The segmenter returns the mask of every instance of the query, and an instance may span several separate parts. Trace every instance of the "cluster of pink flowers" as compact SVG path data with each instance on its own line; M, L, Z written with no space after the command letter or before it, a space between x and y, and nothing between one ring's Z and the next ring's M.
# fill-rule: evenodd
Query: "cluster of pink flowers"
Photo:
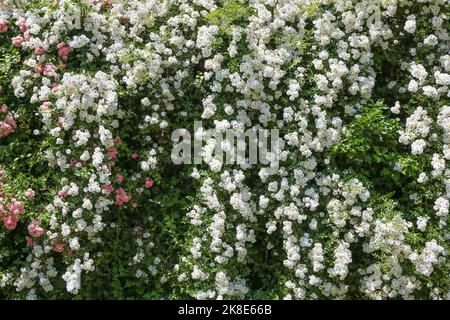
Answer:
M43 110L47 110L51 108L52 104L51 102L47 101L48 102L45 102L39 107Z
M72 50L72 49L63 42L62 42L57 45L58 51L57 53L59 57L60 57L66 60L69 54Z
M145 187L149 189L152 188L154 183L152 179L148 178L146 178L145 183Z
M37 55L41 55L45 53L46 52L45 48L41 47L36 47L34 51L35 54Z
M32 237L37 238L41 236L43 234L44 230L43 228L39 226L38 222L36 220L32 220L32 221L27 228L29 233Z
M24 41L24 38L21 36L17 36L12 38L12 44L18 47L22 47L21 46Z
M123 205L128 202L129 202L132 197L132 193L127 193L123 187L117 188L116 190L112 184L103 184L102 187L102 193L108 196L114 193L115 191L115 201L116 205L122 206ZM145 180L144 184L145 188L149 189L153 187L154 183L153 179L149 178L145 178ZM115 176L115 181L120 184L123 183L125 179L123 175L119 173L118 172ZM132 207L137 207L137 203L132 203Z
M116 190L116 204L120 206L128 202L131 198L131 194L126 192L123 188L120 188Z
M113 147L109 149L107 153L108 155L111 159L115 159L117 156L118 152L116 148L114 147Z
M115 196L115 205L121 206L130 201L132 197L132 193L125 190L124 187L117 187L117 190L114 186L111 183L107 184L102 184L102 193L107 196L111 195ZM115 146L109 148L106 154L110 160L108 167L111 169L115 164L114 160L117 159L119 152L117 147L121 142L120 137L115 137L114 142ZM115 182L120 185L124 183L125 179L124 175L120 172L116 172L114 176ZM152 188L154 184L153 179L147 177L144 181L144 187L148 189ZM131 152L131 159L138 159L141 155L137 152ZM134 208L138 207L137 203L134 202L130 204ZM93 146L96 147L96 145Z
M8 25L7 21L1 20L0 21L0 33L4 33L8 31Z
M4 186L1 181L4 177L4 172L0 170L0 219L3 223L4 227L9 230L14 230L17 226L21 215L25 214L25 206L23 201L20 201L14 198L12 194L6 194L2 192ZM25 239L28 246L32 246L34 242L33 238L38 238L42 236L45 230L40 226L38 221L32 220L27 229L30 236L26 236ZM36 193L33 189L29 188L24 192L25 198L26 196L30 200L34 198Z
M4 192L5 182L4 184L5 176L5 172L0 169L0 219L3 223L4 227L9 230L13 230L16 229L20 216L24 214L25 210L25 205L23 201L17 200L15 196L10 193ZM33 220L28 228L30 235L36 238L41 236L44 230L39 226L37 221ZM24 196L30 200L34 198L36 194L34 190L29 188L24 192Z
M14 230L17 226L19 220L19 216L24 213L24 203L13 198L8 201L6 197L4 199L4 195L0 193L0 214L4 227L9 230Z
M36 194L34 190L30 188L29 188L25 191L24 195L29 199L33 199L34 198Z
M104 184L102 187L103 192L106 196L107 195L111 194L114 190L114 188L112 184Z
M56 252L57 252L61 253L64 249L65 247L65 243L60 242L52 245L52 249Z
M18 35L10 39L13 45L18 47L22 47L23 42L29 41L31 37L26 22L22 19L18 24L22 35ZM40 63L39 63L34 67L34 71L45 76L51 77L56 75L57 67L56 65L50 62L45 63L45 60L40 59ZM63 42L62 42L57 45L57 56L60 58L59 63L60 68L64 68L64 62L67 62L68 57L72 50L72 48ZM47 53L46 49L40 45L34 47L34 55L43 55ZM8 26L7 22L0 21L0 32L5 32L8 30Z
M53 63L47 63L44 65L39 65L35 68L35 72L38 73L42 73L46 76L51 76L55 75L57 68Z
M122 183L124 180L124 178L122 174L118 173L115 175L115 178L118 183Z
M0 114L4 114L5 118L4 120L0 120L0 137L4 137L7 136L13 132L17 127L16 121L15 121L14 117L10 114L8 114L8 108L5 104L0 107Z
M24 20L20 20L18 24L19 26L19 28L22 33L22 35L19 35L12 38L12 44L16 46L21 47L23 42L25 41L29 41L31 37L30 32L26 23ZM6 25L6 29L7 31L7 27Z

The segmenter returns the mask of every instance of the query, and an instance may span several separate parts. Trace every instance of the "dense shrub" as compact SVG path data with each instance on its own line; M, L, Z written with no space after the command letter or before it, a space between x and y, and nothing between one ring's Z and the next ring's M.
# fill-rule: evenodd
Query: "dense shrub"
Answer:
M450 2L446 0L101 0L20 1L2 0L0 10L0 298L94 299L111 298L158 299L163 298L230 299L450 299L449 220L450 172L446 164L450 157ZM280 161L274 175L264 163L229 164L213 155L216 140L193 128L200 119L204 128L215 130L279 129L280 147L271 149L270 159ZM173 131L182 128L203 140L203 164L176 164L172 161Z

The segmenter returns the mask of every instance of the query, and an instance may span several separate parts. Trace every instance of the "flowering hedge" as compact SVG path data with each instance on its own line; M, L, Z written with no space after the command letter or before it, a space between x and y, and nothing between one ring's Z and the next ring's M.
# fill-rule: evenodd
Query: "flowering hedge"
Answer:
M93 299L112 298L281 299L450 299L449 229L450 161L450 1L444 0L95 0L2 0L0 10L0 298ZM177 164L171 160L173 130L184 128L192 133L194 122L200 120L205 128L216 130L278 129L281 143L268 157L280 160L275 174L270 174L268 164L229 164L212 157L214 138L208 138L202 150L204 164ZM194 133L202 139L202 130Z

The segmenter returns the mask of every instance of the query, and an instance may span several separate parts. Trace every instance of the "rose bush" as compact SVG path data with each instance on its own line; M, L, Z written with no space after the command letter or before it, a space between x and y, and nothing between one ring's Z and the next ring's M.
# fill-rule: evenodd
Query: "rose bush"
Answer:
M204 299L450 299L449 229L450 161L450 1L444 0L97 0L4 0L0 4L0 299L200 298ZM269 156L280 161L275 175L263 164L229 164L212 156L214 139L208 138L202 149L204 164L175 165L171 159L173 130L184 128L193 133L194 120L213 130L279 129L281 143ZM205 138L201 129L194 136Z

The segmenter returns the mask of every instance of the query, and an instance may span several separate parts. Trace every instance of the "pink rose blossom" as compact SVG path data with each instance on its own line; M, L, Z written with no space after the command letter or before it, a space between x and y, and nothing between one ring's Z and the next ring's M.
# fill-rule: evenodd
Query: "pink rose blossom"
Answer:
M25 32L29 29L28 28L27 24L25 20L21 20L19 23L19 28L21 32Z
M43 71L44 75L49 76L47 75L52 75L56 70L56 66L52 63L48 63L44 66Z
M52 249L56 252L57 252L61 253L64 249L65 248L65 244L63 243L57 243L53 245L52 244Z
M45 49L42 47L37 47L36 49L35 47L34 53L37 55L41 55L45 53Z
M29 188L25 191L25 196L30 199L33 199L35 196L35 191L33 189Z
M44 102L40 107L41 109L46 110L50 109L50 108L52 105L52 103L48 101L46 102Z
M18 216L16 215L10 214L3 217L3 223L6 229L10 230L14 230L16 228L18 221Z
M0 20L0 32L3 33L7 32L8 30L8 23L6 21L2 20Z
M60 90L61 86L60 84L53 84L52 91L54 93L58 92Z
M43 228L40 227L37 221L33 220L27 228L29 233L32 237L36 238L40 237L43 233L44 232Z
M139 157L139 154L135 153L134 153L130 156L134 159L135 159Z
M5 118L6 122L14 128L14 129L17 128L16 122L14 118L10 115L7 115Z
M0 137L4 137L10 134L13 130L12 126L8 124L3 121L0 121Z
M12 38L12 44L19 47L21 46L24 40L25 39L21 36L17 36Z
M124 181L124 177L119 173L118 172L115 176L115 178L118 183L122 183Z
M63 190L62 190L58 192L58 196L62 198L65 198L67 196L67 192Z
M116 148L113 147L109 149L107 155L108 153L108 155L111 159L115 159L116 158L118 153Z
M43 72L44 68L41 64L39 64L35 67L34 71L39 74Z
M145 183L145 187L148 188L152 188L152 187L154 183L152 179L146 178Z
M29 41L31 37L30 33L31 32L27 31L24 33L24 37L25 41Z
M24 203L15 199L12 199L11 203L7 204L7 208L10 213L10 214L14 215L18 215L17 216L24 213Z
M0 108L0 112L6 114L8 112L8 108L6 104L3 104Z
M32 246L34 242L34 241L31 237L27 236L25 237L27 244L27 246Z
M68 46L67 47L63 41L62 43L58 44L57 49L58 47L58 56L63 57L64 57L68 56L72 49Z
M109 195L110 193L114 191L114 188L112 184L103 184L102 186L102 190L103 190L105 194Z
M118 205L122 205L127 202L131 199L131 195L126 193L124 189L122 188L118 188L120 189L116 190L116 204Z

